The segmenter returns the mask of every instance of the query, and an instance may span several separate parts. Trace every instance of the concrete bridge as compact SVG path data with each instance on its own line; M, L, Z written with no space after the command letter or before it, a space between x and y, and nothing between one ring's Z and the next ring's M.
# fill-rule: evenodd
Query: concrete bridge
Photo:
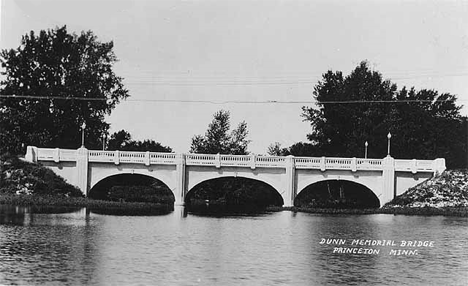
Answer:
M86 195L100 181L111 176L123 174L139 174L153 177L164 183L174 194L176 204L182 205L187 194L197 185L211 179L226 177L241 177L258 180L268 184L276 190L283 198L284 206L293 206L295 197L308 186L322 181L333 180L342 180L354 182L364 186L371 190L377 197L382 205L388 202L408 189L424 181L437 173L445 170L445 159L425 160L399 160L388 156L382 159L342 158L278 156L187 154L143 152L108 151L89 150L83 147L78 150L41 148L28 146L26 160L33 162L38 162L49 168L72 184L77 186Z

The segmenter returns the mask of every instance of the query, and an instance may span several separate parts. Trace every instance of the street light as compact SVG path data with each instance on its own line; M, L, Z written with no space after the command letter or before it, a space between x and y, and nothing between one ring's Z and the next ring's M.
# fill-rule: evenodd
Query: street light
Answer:
M105 150L106 140L106 135L104 132L102 135L102 150L104 151Z
M82 131L82 146L84 149L85 139L85 131L86 125L84 121L81 127Z
M366 140L365 145L365 159L367 159L367 151L368 147L368 143Z
M390 156L390 144L391 136L392 138L390 131L387 136L388 140L388 154L386 155Z

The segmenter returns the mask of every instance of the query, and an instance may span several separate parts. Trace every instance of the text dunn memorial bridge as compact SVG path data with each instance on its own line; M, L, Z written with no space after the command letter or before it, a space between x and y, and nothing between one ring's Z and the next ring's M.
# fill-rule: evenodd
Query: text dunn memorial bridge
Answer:
M400 160L388 156L382 159L310 157L277 156L190 154L89 150L83 147L76 150L41 148L27 146L26 160L40 163L49 168L72 184L76 186L86 195L99 182L111 176L126 174L138 174L152 177L164 183L174 193L176 205L183 205L186 195L197 185L208 180L224 177L242 177L256 180L266 183L275 189L283 199L284 206L293 206L295 197L309 185L328 180L343 180L357 183L370 189L377 197L382 205L388 202L408 189L445 170L445 159L425 160Z

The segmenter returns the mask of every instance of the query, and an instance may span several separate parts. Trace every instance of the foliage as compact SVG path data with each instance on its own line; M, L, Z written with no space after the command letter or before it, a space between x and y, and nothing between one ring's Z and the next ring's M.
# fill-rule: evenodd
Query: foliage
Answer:
M250 141L246 139L248 134L247 125L245 121L239 123L238 127L229 134L230 124L230 114L228 111L220 110L214 114L214 117L207 130L204 136L200 135L195 135L192 139L190 152L194 153L215 154L224 154L243 155L248 154L247 148Z
M414 88L407 90L404 87L397 95L397 101L388 119L392 136L392 156L399 158L411 158L432 159L438 157L446 159L447 167L452 168L458 168L466 166L467 150L467 119L461 116L459 112L461 108L455 104L456 100L456 96L446 93L440 94L436 91L430 90L415 91ZM415 100L421 100L417 103L407 103Z
M356 183L343 180L329 180L316 183L308 186L303 190L299 194L295 199L294 205L298 207L319 208L353 209L357 209L378 208L380 205L379 200L372 191Z
M170 147L161 145L160 143L153 140L149 140L139 141L132 140L130 133L124 130L121 130L111 135L109 140L107 149L110 150L135 151L165 152L169 153L173 151Z
M316 101L316 107L302 107L304 120L310 122L312 130L308 138L322 156L364 157L364 142L369 142L368 153L369 157L383 158L387 153L387 134L391 132L391 155L400 158L432 159L438 157L446 157L448 167L458 167L464 165L467 152L466 145L467 132L466 119L459 114L460 107L456 105L456 96L446 93L440 94L436 91L430 90L417 91L413 88L398 91L396 85L387 80L383 80L380 73L370 70L366 62L362 62L347 76L343 76L342 72L336 72L328 71L314 88L313 96Z
M430 207L434 208L449 207L468 207L468 170L464 169L458 170L448 170L407 190L406 192L396 197L390 202L385 205L384 208L413 207Z
M151 186L139 185L134 185L130 186L114 186L110 188L108 195L108 199L112 201L137 202L159 203L166 204L173 204L175 200L171 192L167 193L166 189L161 189L155 188Z
M296 143L287 148L282 148L280 142L275 142L268 147L268 154L274 156L290 156L288 155L309 157L316 156L322 156L320 152L317 147L313 144L309 143L301 142Z
M67 197L51 195L17 195L0 193L0 204L4 205L3 209L11 207L15 208L14 212L15 216L8 216L8 213L0 215L0 223L10 223L14 220L21 224L25 222L18 217L16 206L22 206L30 208L27 212L40 213L64 213L77 211L85 207L90 211L94 213L113 215L159 215L166 214L174 210L173 204L167 204L135 202L124 202L97 200L80 197Z
M0 105L0 124L2 131L0 135L0 152L23 153L26 145L67 148L78 148L81 142L81 124L86 122L86 139L87 147L100 148L102 135L107 133L109 126L104 120L104 116L110 113L121 100L128 97L128 91L123 87L122 78L115 75L112 68L117 59L113 51L113 42L100 42L91 31L83 32L79 35L68 32L66 26L46 31L42 29L38 35L32 31L22 37L20 46L16 49L2 50L0 54L5 80L1 82L0 92L4 95L17 95L22 97L12 97L2 98Z
M194 187L190 192L186 199L187 205L193 205L200 201L204 204L206 199L211 204L226 206L243 206L250 205L262 208L271 205L282 205L283 203L281 197L275 189L263 182L240 177L228 177L226 178L219 178L206 181Z
M107 149L110 150L119 150L123 148L131 142L131 134L128 132L124 130L120 130L120 131L113 133L110 137L107 143Z
M280 143L279 142L275 142L269 145L267 150L267 154L271 156L283 156L286 150L285 148L282 148Z
M83 195L79 189L69 184L61 177L57 175L51 170L40 165L23 161L14 156L3 155L0 159L0 193L4 193L20 195L51 195L71 197L82 197Z

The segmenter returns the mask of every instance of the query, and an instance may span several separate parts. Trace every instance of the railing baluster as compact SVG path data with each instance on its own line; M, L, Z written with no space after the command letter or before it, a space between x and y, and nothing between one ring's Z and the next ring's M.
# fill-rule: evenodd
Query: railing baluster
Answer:
M214 166L218 168L225 166L233 167L264 168L284 168L286 163L286 157L274 156L236 155L192 154L186 154L186 165L201 166ZM329 169L344 170L351 170L355 172L359 170L381 171L383 167L382 159L308 157L293 157L294 163L296 169L316 169L324 171ZM88 150L89 161L94 162L113 163L117 165L124 163L138 163L148 166L152 164L176 164L176 153L141 152ZM435 160L406 160L395 159L395 171L418 173L416 172L435 172L435 169L441 169ZM36 156L38 161L52 161L56 162L65 161L77 161L77 150L52 148L36 148Z

